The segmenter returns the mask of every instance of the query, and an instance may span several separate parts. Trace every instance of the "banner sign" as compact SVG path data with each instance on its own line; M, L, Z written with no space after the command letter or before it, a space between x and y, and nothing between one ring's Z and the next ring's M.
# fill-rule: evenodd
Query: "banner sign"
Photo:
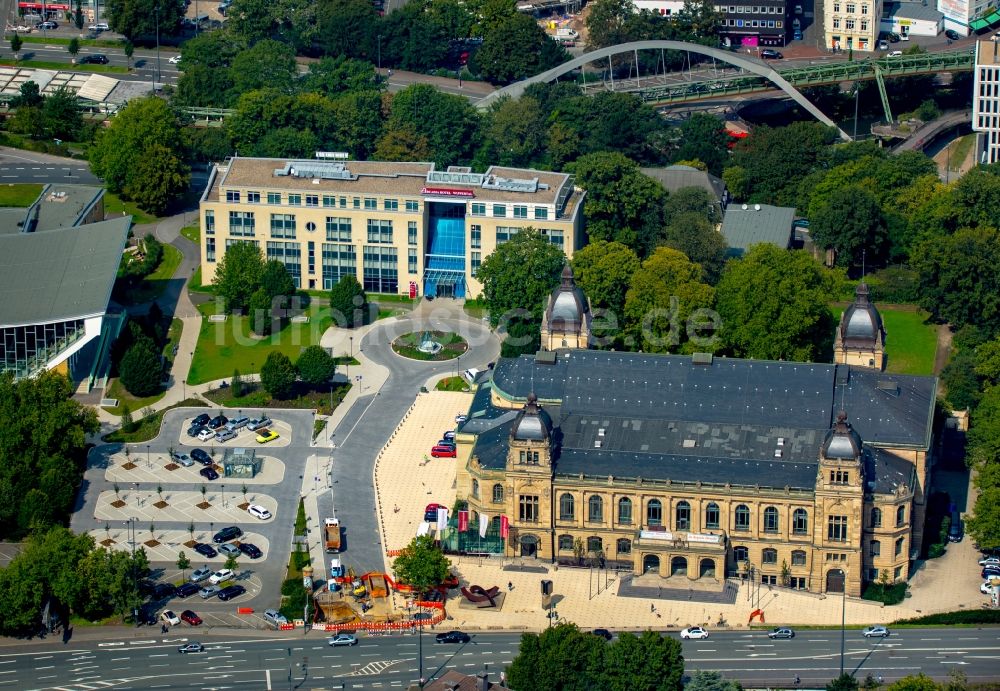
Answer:
M464 189L430 187L429 187L423 187L420 194L427 195L439 196L472 198L476 196L472 190Z

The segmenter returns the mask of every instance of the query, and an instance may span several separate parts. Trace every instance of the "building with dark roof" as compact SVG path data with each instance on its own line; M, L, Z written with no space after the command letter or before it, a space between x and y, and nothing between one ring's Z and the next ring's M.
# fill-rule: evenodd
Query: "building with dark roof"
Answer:
M692 187L702 188L708 193L720 219L728 204L730 199L724 180L709 173L690 166L679 164L675 164L666 167L646 168L640 168L642 173L657 180L668 192L673 193L681 189Z
M763 243L772 244L782 249L788 249L791 245L793 234L794 208L773 206L764 204L742 205L732 204L726 210L722 225L722 232L730 249L729 256L739 257L746 253L753 245Z
M853 364L880 370L885 368L885 331L879 311L869 299L869 287L863 282L856 287L854 302L843 312L835 337L834 351L836 363Z
M468 502L469 525L478 526L480 514L490 516L494 541L450 535L445 544L461 551L486 551L484 543L509 556L575 563L586 558L660 576L720 580L733 574L811 591L861 593L864 584L885 578L892 582L905 580L921 544L932 441L936 378L891 374L858 365L761 361L726 358L565 349L500 360L475 393L467 421L458 429L459 462L458 497Z
M108 305L131 223L131 217L103 221L103 190L93 187L52 185L45 188L39 198L17 220L9 213L0 218L5 224L0 230L0 293L5 297L0 304L0 370L13 373L16 378L30 377L45 369L58 369L80 384L80 390L89 390L99 364L121 325L120 318L107 319Z
M561 348L588 348L590 344L592 314L589 300L575 283L572 269L567 262L562 272L560 286L556 288L550 296L549 303L543 315L541 327L541 347L546 350L555 350Z

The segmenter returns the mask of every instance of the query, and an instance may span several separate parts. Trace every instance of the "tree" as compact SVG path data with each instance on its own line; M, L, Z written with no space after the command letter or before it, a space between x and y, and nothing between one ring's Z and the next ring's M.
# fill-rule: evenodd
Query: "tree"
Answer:
M79 30L82 30L84 25L84 16L82 10L82 0L76 0L75 5L75 9L73 15L73 19L75 27Z
M261 386L274 398L279 399L285 398L290 395L296 379L296 371L291 361L285 354L278 351L270 351L260 373Z
M483 287L482 296L489 310L491 323L495 327L519 311L530 319L538 321L547 298L558 284L560 274L566 262L563 252L550 243L535 230L530 228L517 234L508 241L500 245L483 261L476 275Z
M572 264L576 283L584 292L595 309L604 308L619 320L623 317L626 293L632 281L632 277L639 268L640 262L634 251L621 243L600 240L591 242L573 254Z
M830 144L836 140L836 130L819 123L807 122L797 122L786 127L774 128L763 126L755 128L748 137L738 142L733 151L732 167L740 169L741 180L740 189L730 188L730 192L738 199L775 204L794 205L797 201L799 181L815 169ZM724 179L729 183L730 177L724 174Z
M235 398L243 397L244 392L244 383L240 374L239 369L234 369L230 384L231 390L231 395Z
M663 245L682 251L688 258L702 266L706 281L711 284L717 282L725 265L728 245L725 239L706 218L706 214L702 212L687 211L673 216L663 231Z
M626 347L647 352L674 352L692 336L704 336L714 342L716 333L699 334L695 330L694 322L688 322L697 309L711 309L714 298L714 290L702 281L703 273L700 265L692 262L682 253L671 248L662 247L655 250L634 274L626 296L624 318L630 340L626 340ZM697 350L713 349L711 344L698 342Z
M219 261L212 283L216 294L223 297L227 311L247 308L251 297L260 286L264 269L264 260L260 249L252 243L233 243Z
M176 33L186 9L186 4L181 0L108 0L106 7L106 16L111 29L133 41L140 36L151 37L156 33L169 35Z
M426 136L432 152L432 160L440 166L457 165L470 162L479 143L479 114L465 97L446 93L429 84L413 84L394 94L391 101L391 112L386 127L386 131L409 128Z
M162 211L168 201L180 195L188 187L189 171L180 154L183 144L179 134L180 128L170 107L164 100L154 97L134 99L112 119L110 126L99 131L95 142L88 152L94 173L104 179L110 192L121 194L150 210Z
M324 348L318 345L313 345L306 348L297 359L295 366L301 379L315 389L329 385L336 370L336 362Z
M830 681L826 686L826 691L856 691L859 687L858 681L850 674L845 672L838 677Z
M732 680L725 679L722 674L718 672L700 670L692 673L690 681L684 687L685 691L742 691L742 687L740 683Z
M330 295L330 309L334 321L339 327L354 328L369 323L370 317L370 309L365 292L353 273L344 274L331 290Z
M40 119L44 134L48 138L71 139L77 139L83 127L83 117L76 96L65 89L61 88L54 93L44 99L41 110Z
M45 98L41 95L39 85L35 82L30 80L20 84L18 95L12 102L12 106L19 108L26 106L41 106Z
M432 156L429 140L425 135L418 133L415 127L408 125L396 129L388 130L378 138L373 156L378 160L405 161L428 161Z
M401 552L393 562L393 570L397 581L413 586L418 592L422 592L443 582L448 577L450 562L436 544L430 535L416 536Z
M239 36L250 45L276 35L279 24L283 18L276 13L280 8L279 4L258 0L234 0L226 12L226 26L229 31Z
M503 85L532 76L565 62L569 57L564 48L548 36L532 16L517 11L483 37L482 44L472 57L472 68L492 84Z
M72 37L67 45L67 50L70 54L74 62L80 48L80 43L78 38Z
M681 642L647 629L639 636L626 632L619 634L618 639L601 650L603 660L596 675L600 681L599 687L611 691L631 691L637 689L664 691L680 691L683 687L684 662L681 652Z
M828 306L829 295L835 294L835 277L804 251L788 251L772 245L760 244L752 247L743 258L729 262L716 288L716 308L722 321L722 338L726 347L735 357L806 362L828 360L833 322Z
M239 567L237 559L235 555L230 554L226 559L224 564L224 568L235 572Z
M894 682L887 687L887 691L937 691L942 688L939 684L922 672L918 674L906 676Z
M975 503L973 515L965 521L965 528L969 535L974 539L981 549L1000 549L1000 487L991 487L980 492Z
M269 260L264 265L261 280L261 287L270 298L295 294L295 286L292 277L290 276L284 263L277 260Z
M587 49L592 50L600 48L629 42L631 38L628 31L629 20L636 9L630 0L599 0L591 5L591 10L586 19L586 25L588 34Z
M123 53L126 57L128 62L128 69L131 70L132 68L132 60L134 53L134 43L130 40L126 39L124 42L122 47Z
M318 61L309 64L308 73L302 78L301 87L302 92L314 92L329 97L334 97L348 93L370 90L380 90L384 88L371 62L353 59L340 55L333 57L325 57Z
M240 94L253 90L267 88L290 94L297 75L294 50L290 45L266 38L238 54L233 60L230 72L234 90Z
M487 113L484 125L485 148L489 153L490 159L500 165L513 166L527 166L543 157L545 149L546 117L537 100L528 96L523 96L517 99L504 98L494 104Z
M191 567L191 562L182 549L179 553L176 565L178 569L182 570L182 578L186 578L186 570Z
M595 153L580 157L571 168L577 177L577 184L588 191L584 201L584 213L587 219L587 231L591 240L616 241L630 248L641 257L645 256L654 248L663 217L663 204L667 194L659 183L640 172L637 164L619 153Z
M250 329L256 334L262 336L267 335L271 333L274 320L272 311L273 301L262 287L260 288L251 295L248 306L249 319Z
M19 35L15 32L10 39L10 43L11 49L15 56L15 60L19 60L19 53L23 45L23 41Z
M725 129L724 124L718 117L705 113L694 113L679 126L678 131L679 137L670 159L672 163L695 160L703 162L712 175L720 175L730 160L729 144L731 140Z
M317 44L324 54L333 56L340 55L355 58L371 58L375 53L379 18L372 4L367 0L322 0L315 4L316 28Z
M156 351L151 338L142 338L130 347L118 366L121 384L134 396L139 397L150 396L160 390L162 371L161 357Z
M855 184L840 188L831 194L823 204L811 214L810 232L816 245L823 248L833 248L836 252L836 263L840 266L859 266L863 263L876 264L885 258L889 246L886 225L879 203L872 192Z
M967 434L967 447L968 457L974 465L982 466L987 464L1000 462L1000 387L994 386L986 390L978 404L972 412L969 430Z

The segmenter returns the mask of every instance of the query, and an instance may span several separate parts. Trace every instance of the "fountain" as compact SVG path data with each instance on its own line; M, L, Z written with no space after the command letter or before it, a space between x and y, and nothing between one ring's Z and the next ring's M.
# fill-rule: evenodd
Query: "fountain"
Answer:
M418 351L434 356L441 350L442 345L432 339L430 331L425 331L421 337L420 344L418 347Z

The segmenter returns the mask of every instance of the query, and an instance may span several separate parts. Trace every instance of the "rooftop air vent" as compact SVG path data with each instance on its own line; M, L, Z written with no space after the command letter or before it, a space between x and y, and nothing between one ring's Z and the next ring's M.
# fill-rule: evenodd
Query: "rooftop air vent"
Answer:
M598 449L602 448L603 443L602 440L595 440L594 444L594 448Z
M683 448L687 449L694 448L698 445L695 439L685 439L682 443Z
M774 458L778 458L778 459L782 458L783 454L783 450L781 449L776 449L774 452Z
M603 428L599 428L598 431L598 436L600 437L604 437L605 435L605 429Z
M536 353L535 360L536 364L551 365L557 364L556 363L557 354L553 351L537 351Z
M779 437L777 440L777 445L780 447L784 446L785 441L785 437Z
M748 205L744 203L741 208L745 211L749 209L749 207Z
M900 396L900 389L897 382L890 380L879 380L876 385L876 388L880 391L893 396Z
M691 363L694 365L711 365L713 362L713 355L710 353L699 353L697 352L692 354L691 359Z

